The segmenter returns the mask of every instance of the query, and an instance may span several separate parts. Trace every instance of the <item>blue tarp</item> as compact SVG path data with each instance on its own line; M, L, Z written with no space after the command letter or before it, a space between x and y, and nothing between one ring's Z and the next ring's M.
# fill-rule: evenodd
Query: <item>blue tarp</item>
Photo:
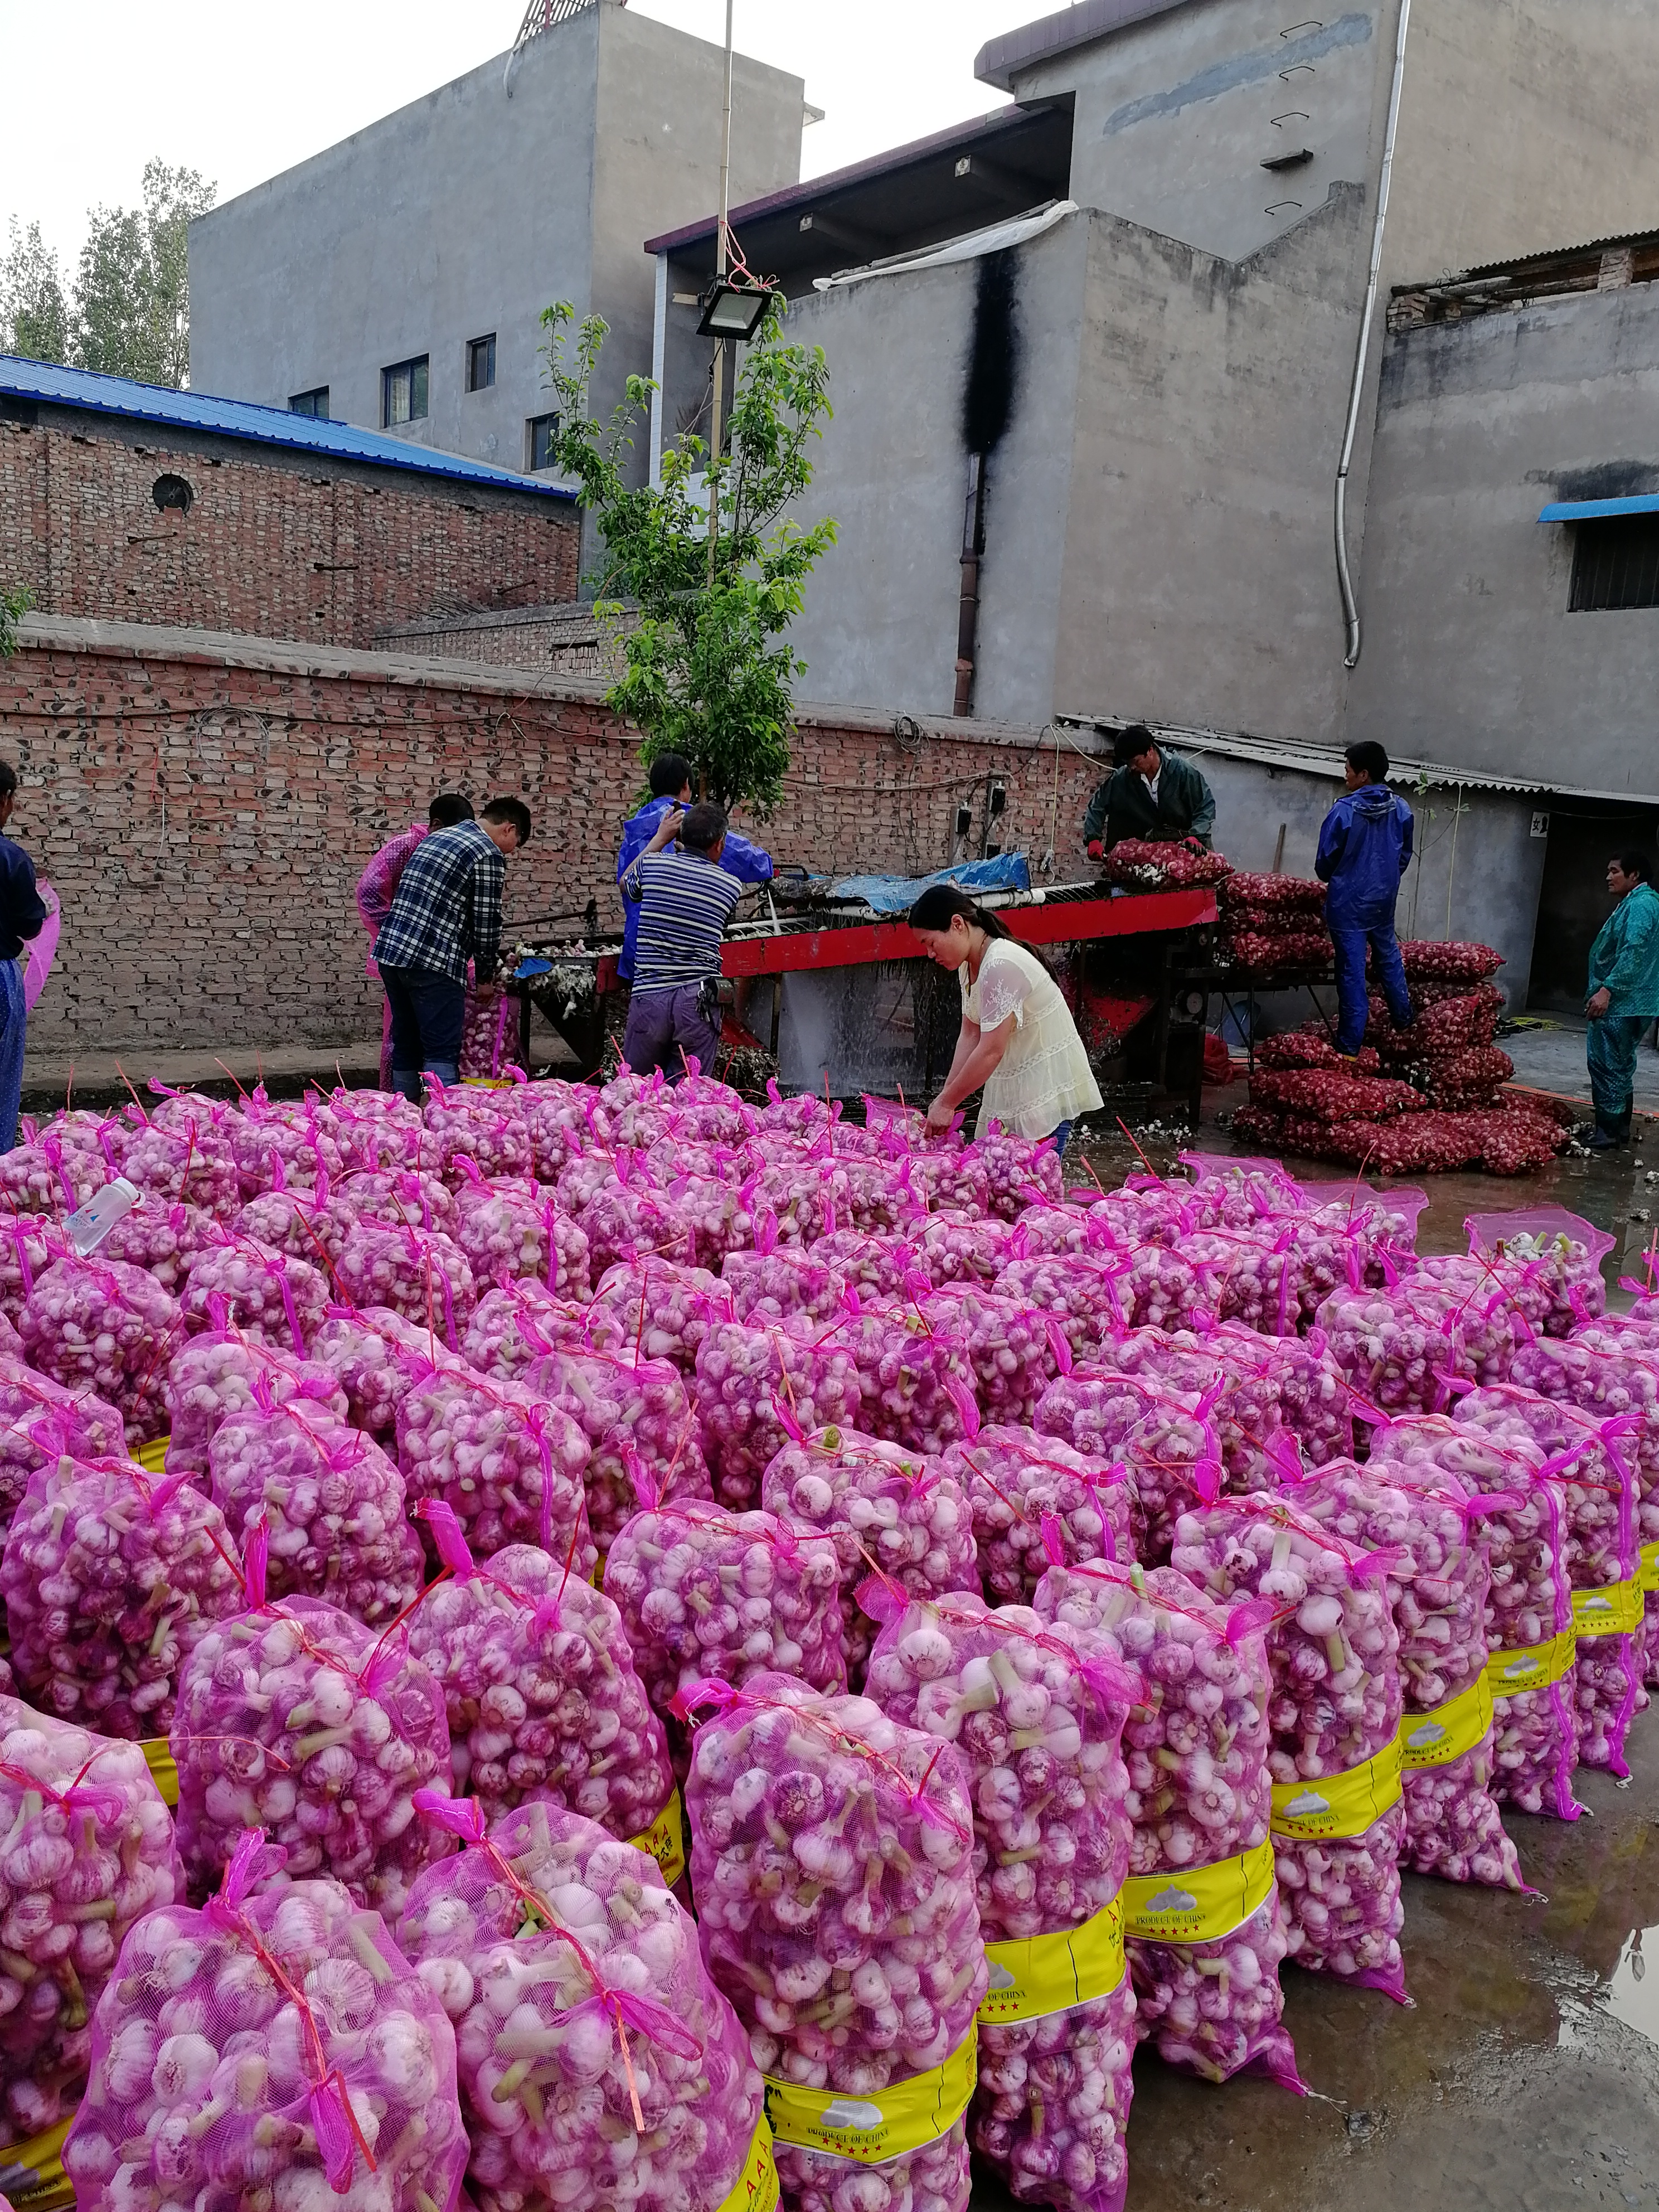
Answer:
M915 880L876 875L852 877L838 882L832 887L832 897L861 899L879 915L896 915L907 912L927 887L938 884L950 884L969 891L1030 890L1030 868L1024 853L963 863Z

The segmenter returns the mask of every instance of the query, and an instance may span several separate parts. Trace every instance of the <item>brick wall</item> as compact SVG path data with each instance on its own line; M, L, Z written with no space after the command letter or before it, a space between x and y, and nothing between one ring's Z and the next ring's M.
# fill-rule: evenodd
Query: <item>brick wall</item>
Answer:
M349 647L370 646L377 632L440 612L574 599L578 583L580 524L571 507L538 493L507 491L209 437L188 437L41 409L34 424L0 420L0 580L27 586L42 613L246 634ZM194 494L188 513L158 509L152 492L161 475L182 476Z
M417 817L435 788L521 793L536 816L536 840L507 869L507 928L599 898L607 923L619 921L613 854L640 781L636 738L601 704L599 688L444 664L31 616L16 655L0 663L0 754L17 763L24 781L14 827L63 899L65 921L58 965L30 1026L39 1050L336 1044L374 1031L379 1018L353 897L356 878L379 843ZM948 721L896 737L883 718L804 708L785 801L762 835L777 858L819 871L884 868L921 873L950 860L955 810L995 775L1009 790L1004 842L1040 854L1056 838L1065 875L1077 872L1076 826L1102 765L1050 736Z
M425 623L395 627L377 634L372 641L374 648L408 656L480 662L489 666L545 671L556 676L617 680L626 664L613 625L598 620L591 602L572 605L550 605L440 617Z

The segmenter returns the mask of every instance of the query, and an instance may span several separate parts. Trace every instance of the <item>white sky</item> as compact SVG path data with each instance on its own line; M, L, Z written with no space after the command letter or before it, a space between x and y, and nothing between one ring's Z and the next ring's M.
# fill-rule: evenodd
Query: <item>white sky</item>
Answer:
M90 204L137 205L143 166L150 155L201 170L227 199L509 47L523 13L524 0L337 0L325 8L246 7L230 0L82 0L68 10L0 1L0 249L8 216L36 220L71 270ZM805 76L808 100L828 113L804 138L805 173L817 174L996 107L1002 97L973 78L973 59L987 38L1051 11L1055 0L735 0L738 49ZM724 37L724 0L630 0L638 11L717 42Z

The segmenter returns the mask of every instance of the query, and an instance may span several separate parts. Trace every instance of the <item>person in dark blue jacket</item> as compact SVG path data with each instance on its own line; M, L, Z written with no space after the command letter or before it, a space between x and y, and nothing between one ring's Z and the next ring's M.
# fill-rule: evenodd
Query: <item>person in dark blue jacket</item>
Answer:
M684 757L672 753L660 756L649 768L651 799L626 821L615 876L619 887L636 860L647 850L666 812L688 808L691 802L692 766ZM719 866L727 873L747 884L769 884L774 878L774 864L769 854L734 831L726 830ZM631 984L635 971L635 944L641 911L640 905L624 901L624 945L618 964L619 977Z
M1414 819L1411 808L1389 788L1389 757L1381 744L1366 740L1346 749L1346 793L1331 809L1322 826L1315 872L1329 886L1325 916L1334 943L1339 1013L1337 1050L1346 1058L1356 1057L1363 1045L1368 1015L1366 963L1368 946L1375 959L1375 975L1396 1027L1406 1028L1414 1018L1395 925L1399 887L1413 854Z
M28 943L40 935L49 913L37 887L33 864L21 845L0 834L0 1154L14 1149L20 1110L27 1025L27 1006L22 969L19 963ZM9 823L15 805L19 779L13 765L0 759L0 831Z

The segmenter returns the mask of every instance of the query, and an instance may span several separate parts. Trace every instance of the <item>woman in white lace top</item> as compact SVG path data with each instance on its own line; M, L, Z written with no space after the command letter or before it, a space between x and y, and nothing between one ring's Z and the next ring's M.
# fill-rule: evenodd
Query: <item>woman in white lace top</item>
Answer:
M1062 1152L1074 1118L1103 1104L1084 1047L1058 986L1041 958L1012 939L997 917L950 885L933 885L924 891L908 917L931 960L959 972L963 1006L961 1030L951 1068L927 1115L930 1129L946 1130L960 1103L982 1087L983 1102L975 1133L982 1136L994 1121L1009 1132L1034 1139L1052 1139Z

